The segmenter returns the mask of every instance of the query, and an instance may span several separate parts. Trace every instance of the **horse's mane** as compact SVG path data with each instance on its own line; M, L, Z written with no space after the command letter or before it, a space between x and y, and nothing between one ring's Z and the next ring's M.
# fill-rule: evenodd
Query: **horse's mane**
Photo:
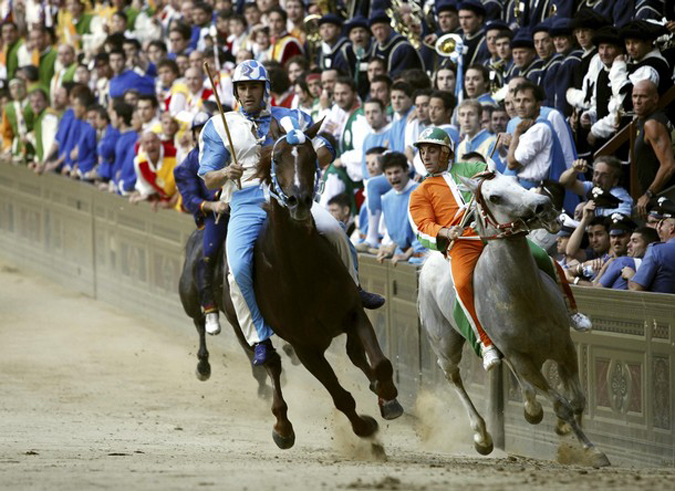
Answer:
M256 177L266 184L271 186L271 165L273 145L268 145L261 148L260 159L257 165Z

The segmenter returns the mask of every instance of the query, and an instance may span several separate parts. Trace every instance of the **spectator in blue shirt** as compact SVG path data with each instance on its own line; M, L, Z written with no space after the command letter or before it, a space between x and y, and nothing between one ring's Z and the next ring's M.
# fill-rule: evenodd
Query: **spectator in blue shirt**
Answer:
M619 186L623 172L620 161L616 158L611 156L602 156L595 159L593 166L593 176L591 182L578 180L577 176L584 174L588 169L588 162L583 159L576 159L571 167L561 174L559 182L576 194L583 197L587 196L592 189L597 187L609 193L621 201L616 207L608 207L596 206L594 213L598 216L610 216L615 213L620 213L629 217L632 212L633 200L627 190Z
M113 123L121 132L114 150L115 156L109 190L112 192L124 195L134 192L136 180L136 174L134 169L135 147L139 137L138 133L132 128L132 120L134 109L132 106L121 101L118 101L113 104L113 108L111 112L111 119Z
M659 206L663 218L656 228L661 241L650 244L643 260L637 272L627 266L622 272L623 277L628 280L628 288L632 291L645 291L675 294L675 203L662 197Z
M404 154L399 152L390 152L384 154L382 158L382 166L384 174L392 189L382 197L382 210L386 233L377 255L378 262L382 262L389 257L394 264L400 261L411 261L415 259L420 259L425 251L424 247L418 241L408 219L408 207L411 193L419 184L411 180L407 160Z
M659 241L658 235L654 229L647 227L640 227L631 234L627 250L628 254L625 256L614 258L607 263L607 267L601 275L595 286L623 290L628 290L628 283L622 275L623 268L630 268L631 270L638 271L649 244Z

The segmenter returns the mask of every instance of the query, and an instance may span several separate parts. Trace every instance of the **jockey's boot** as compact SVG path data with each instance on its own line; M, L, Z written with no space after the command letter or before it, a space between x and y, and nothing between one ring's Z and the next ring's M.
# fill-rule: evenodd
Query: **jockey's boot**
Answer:
M267 363L269 356L274 350L271 340L268 339L254 345L254 356L252 362L253 366L261 366Z
M571 327L577 331L582 332L586 332L592 330L592 323L589 317L582 313L577 312L570 315L570 319Z
M492 344L491 346L482 348L483 366L486 371L489 371L501 363L501 355L497 349Z
M221 326L219 322L219 315L217 311L215 312L210 312L206 314L205 323L205 329L207 333L211 335L215 335L219 334L221 330Z
M363 307L367 309L372 310L378 309L383 306L385 302L385 298L378 294L365 291L361 286L357 286L362 303Z

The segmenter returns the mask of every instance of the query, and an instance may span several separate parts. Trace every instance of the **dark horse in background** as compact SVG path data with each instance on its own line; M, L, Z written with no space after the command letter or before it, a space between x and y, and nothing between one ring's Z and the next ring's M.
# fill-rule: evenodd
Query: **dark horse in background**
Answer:
M311 140L319 130L319 122L306 131L307 138L302 144L291 145L280 131L280 126L273 121L271 133L276 143L262 149L258 171L259 177L271 187L273 196L267 209L268 217L256 244L254 270L255 293L261 312L276 334L290 344L301 362L328 390L336 407L348 418L356 435L363 438L374 435L379 426L372 417L358 415L352 395L341 386L332 368L324 356L334 337L343 333L347 335L346 351L353 364L362 370L370 382L370 388L377 396L382 417L389 420L398 417L404 412L396 399L398 393L393 381L393 367L381 350L372 326L363 309L357 287L331 244L317 232L311 213L311 209L319 178L317 159ZM287 416L288 407L283 397L280 384L281 358L274 351L265 367L273 385L272 411L277 419L272 432L275 443L283 450L292 447L295 440L293 427ZM218 285L222 290L221 306L242 345L246 347L250 358L252 350L244 341L229 294L227 280ZM200 336L200 365L208 364L203 322L194 321ZM227 277L227 261L223 261L223 278Z
M197 275L196 268L203 255L203 231L196 229L189 237L186 246L186 256L181 276L179 282L179 293L182 305L186 313L193 321L199 335L198 362L196 370L196 375L199 380L204 381L209 380L211 373L211 368L206 341L205 319L199 299L198 289L195 279ZM220 311L225 312L234 312L229 295L223 293L223 286L224 280L223 273L225 269L224 245L216 263L213 284L214 292L213 296ZM254 378L258 381L258 395L263 398L271 397L271 388L266 384L267 376L264 368L251 365ZM237 326L234 331L239 343L248 357L249 361L253 359L253 354L237 324L232 323L232 319L228 314L228 319L233 326Z

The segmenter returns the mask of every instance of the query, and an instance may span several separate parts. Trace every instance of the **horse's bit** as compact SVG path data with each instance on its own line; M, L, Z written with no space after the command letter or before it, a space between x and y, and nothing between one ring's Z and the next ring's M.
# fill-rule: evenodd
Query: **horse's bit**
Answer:
M494 240L518 237L529 233L530 228L522 218L506 223L498 223L493 214L486 205L482 192L483 183L496 177L496 174L492 171L484 171L472 177L480 180L475 195L475 200L486 228L489 226L498 230L498 233L488 236L479 236L483 240Z
M271 163L270 174L272 185L270 191L270 195L276 199L281 206L288 208L288 202L289 198L281 187L278 181L276 167L277 169L277 163L274 156L277 144L282 140L286 140L289 145L299 145L304 143L304 138L299 138L295 131L301 134L300 130L294 130L290 133L279 137L274 143L271 155ZM324 185L319 165L318 156L315 162L316 166L314 186L314 199L317 199L323 191Z

